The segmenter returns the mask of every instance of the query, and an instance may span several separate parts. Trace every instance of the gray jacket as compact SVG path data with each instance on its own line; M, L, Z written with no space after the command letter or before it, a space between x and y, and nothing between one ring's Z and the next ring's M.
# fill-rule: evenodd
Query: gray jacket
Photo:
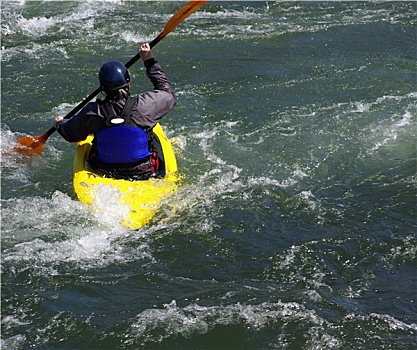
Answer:
M148 131L152 129L161 119L165 115L175 106L176 100L170 83L165 73L158 62L153 58L144 62L147 75L153 85L154 90L143 93L138 96L138 103L133 109L131 115L131 120L141 128ZM84 140L90 134L95 134L100 130L106 127L104 115L100 108L101 100L92 101L76 115L70 119L64 119L58 122L54 122L54 126L64 139L70 142L76 142ZM120 113L125 105L126 99L122 98L117 100L110 100L116 114Z

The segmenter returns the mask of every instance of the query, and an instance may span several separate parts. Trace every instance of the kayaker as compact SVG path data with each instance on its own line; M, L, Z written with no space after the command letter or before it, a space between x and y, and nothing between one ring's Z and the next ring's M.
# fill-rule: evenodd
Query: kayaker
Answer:
M60 115L54 119L54 126L64 139L70 142L77 142L85 139L90 134L94 135L93 146L88 160L93 169L105 176L133 180L143 180L153 176L164 176L162 149L157 138L151 130L175 105L176 101L170 82L158 61L156 61L148 43L140 45L139 53L146 69L146 74L155 89L136 96L130 94L131 80L130 75L124 64L118 61L110 61L102 65L99 72L100 87L106 96L104 100L99 99L90 103L71 119L64 119Z

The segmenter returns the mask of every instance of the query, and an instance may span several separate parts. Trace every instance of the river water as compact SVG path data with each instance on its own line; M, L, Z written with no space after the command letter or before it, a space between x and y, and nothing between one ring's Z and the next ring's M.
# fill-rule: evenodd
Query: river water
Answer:
M103 193L104 215L78 202L72 188L72 164L75 147L55 133L47 142L43 155L30 161L12 152L15 140L28 134L40 135L50 128L55 115L65 115L98 86L97 73L102 63L113 58L127 63L142 42L154 40L169 19L185 2L65 1L1 1L1 117L2 157L1 161L2 349L417 349L416 133L417 115L416 57L417 53L417 2L209 2L184 22L153 49L171 80L177 96L177 105L161 124L173 142L183 180L179 191L164 203L150 225L134 232L118 225L123 209L111 201L112 192ZM141 62L131 68L134 94L150 89Z

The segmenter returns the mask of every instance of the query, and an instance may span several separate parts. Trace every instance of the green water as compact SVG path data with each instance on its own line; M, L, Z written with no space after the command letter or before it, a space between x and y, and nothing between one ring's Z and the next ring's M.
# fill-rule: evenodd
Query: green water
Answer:
M135 232L118 225L123 211L110 190L101 194L106 213L98 213L77 201L72 188L72 164L75 147L54 134L48 141L42 156L29 162L12 151L15 140L28 134L40 135L51 127L54 116L66 114L96 88L99 65L113 58L127 63L142 42L154 40L169 19L186 2L114 1L97 2L2 1L1 77L2 199L1 243L2 261L1 347L5 349L415 349L417 345L416 141L417 103L416 70L417 43L416 2L209 2L157 45L153 51L173 83L178 105L161 123L174 145L179 168L184 177L180 190L164 204L150 224ZM150 88L140 62L131 69L135 94Z

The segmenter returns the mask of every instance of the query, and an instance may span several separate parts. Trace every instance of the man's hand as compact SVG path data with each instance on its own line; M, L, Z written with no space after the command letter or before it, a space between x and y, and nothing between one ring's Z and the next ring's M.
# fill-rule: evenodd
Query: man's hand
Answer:
M148 43L145 43L140 46L139 51L140 56L143 62L147 61L149 59L154 58L153 54L150 47Z

